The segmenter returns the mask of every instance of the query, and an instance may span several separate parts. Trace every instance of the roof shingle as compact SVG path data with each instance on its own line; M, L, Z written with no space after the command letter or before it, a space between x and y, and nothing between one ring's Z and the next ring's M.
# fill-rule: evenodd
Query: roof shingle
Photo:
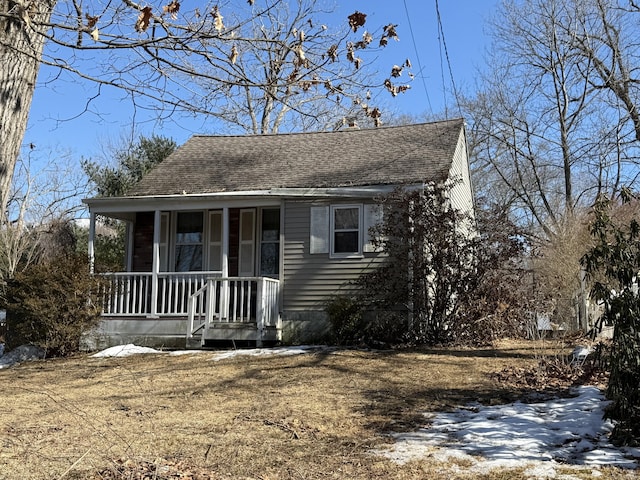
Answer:
M463 124L461 119L429 123L372 129L352 129L333 132L240 136L194 136L144 177L140 183L128 194L133 196L187 194L265 190L273 188L309 188L361 186L418 183L429 180L444 180L448 173Z

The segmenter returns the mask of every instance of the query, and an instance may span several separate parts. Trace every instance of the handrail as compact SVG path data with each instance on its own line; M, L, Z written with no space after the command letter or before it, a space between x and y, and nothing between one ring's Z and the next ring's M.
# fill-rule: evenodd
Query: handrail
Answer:
M152 283L154 279L152 272L118 272L98 274L108 279L108 284L104 290L103 314L116 316L121 315L187 315L187 300L190 295L205 284L208 278L222 276L220 271L206 271L204 272L162 272L157 274L157 298L152 298Z
M209 278L205 286L192 294L189 299L188 318L188 338L192 338L197 332L218 323L250 323L255 322L259 338L262 338L265 329L269 327L280 328L279 307L279 280L263 277L216 277Z

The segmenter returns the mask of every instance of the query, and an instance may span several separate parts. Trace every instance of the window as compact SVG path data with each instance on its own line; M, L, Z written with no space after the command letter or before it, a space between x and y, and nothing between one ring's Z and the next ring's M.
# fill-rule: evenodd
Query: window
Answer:
M362 205L353 205L335 206L331 206L331 254L334 256L353 256L362 254L362 241L361 237L362 225Z
M174 271L178 272L201 271L203 262L203 212L178 212L176 222L175 255Z
M279 245L280 233L280 210L277 208L264 208L261 212L260 254L260 275L273 277L277 278L279 271Z

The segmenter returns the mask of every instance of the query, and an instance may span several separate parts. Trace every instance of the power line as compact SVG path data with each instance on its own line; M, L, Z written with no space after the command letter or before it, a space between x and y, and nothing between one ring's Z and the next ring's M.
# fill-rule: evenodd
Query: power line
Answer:
M426 83L425 78L423 74L423 68L421 63L413 30L407 5L407 1L403 0L406 15L410 33L413 45L415 55L419 70L418 74L421 75L420 76L430 112L433 113L433 109L430 100Z
M443 85L445 108L445 115L448 116L447 111L446 88L444 78L444 69L442 66L442 48L444 52L449 74L452 88L456 104L459 110L460 116L462 116L462 112L459 98L452 70L442 23L438 0L435 0L435 5L438 27L438 36L440 40L441 73Z

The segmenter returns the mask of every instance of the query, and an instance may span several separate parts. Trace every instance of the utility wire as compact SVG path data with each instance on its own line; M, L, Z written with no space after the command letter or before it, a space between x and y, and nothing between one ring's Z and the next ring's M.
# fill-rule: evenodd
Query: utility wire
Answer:
M438 27L438 34L440 41L441 72L443 85L445 108L445 115L447 115L447 108L446 91L444 77L444 69L442 65L442 50L444 50L445 57L449 73L453 94L461 117L462 115L461 105L452 70L442 23L438 0L435 0L435 5Z
M423 87L427 101L428 107L430 112L433 113L433 109L431 104L425 79L425 77L423 74L423 68L420 59L416 42L415 37L411 23L409 12L407 5L407 1L403 0L406 15L413 46L416 59L418 66L419 71L418 73L422 81Z

